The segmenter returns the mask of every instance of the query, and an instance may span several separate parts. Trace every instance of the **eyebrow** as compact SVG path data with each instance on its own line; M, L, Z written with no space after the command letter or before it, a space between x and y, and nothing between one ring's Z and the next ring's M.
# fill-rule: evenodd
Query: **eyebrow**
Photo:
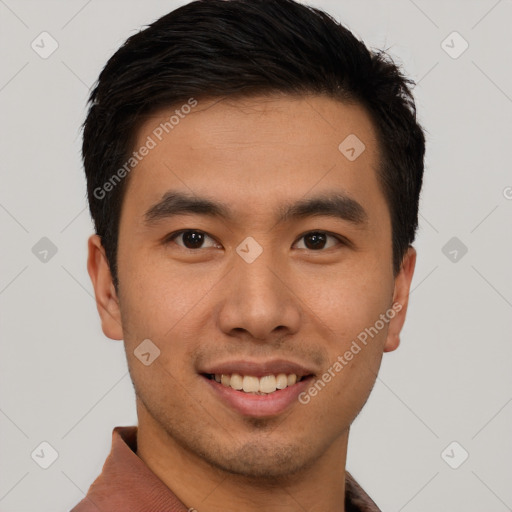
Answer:
M277 224L292 220L315 216L325 216L338 218L358 226L362 226L368 222L368 214L361 204L354 199L343 193L328 193L305 199L301 199L297 202L281 206L277 211ZM232 221L236 216L227 205L205 197L200 197L177 191L168 191L163 195L162 199L147 210L144 215L144 223L149 226L157 223L161 220L178 215L189 214L220 218L227 221Z

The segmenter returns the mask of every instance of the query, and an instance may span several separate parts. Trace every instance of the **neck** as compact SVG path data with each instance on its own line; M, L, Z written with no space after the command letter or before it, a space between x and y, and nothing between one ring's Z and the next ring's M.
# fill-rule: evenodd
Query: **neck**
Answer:
M247 512L259 511L263 509L267 512L295 512L299 510L307 510L311 512L345 512L344 504L345 496L345 469L348 435L348 430L338 437L313 464L288 477L270 482L228 473L212 466L192 452L182 447L160 427L148 413L138 408L139 420L137 443L137 454L160 480L192 511L203 512L224 512L228 510L243 510Z

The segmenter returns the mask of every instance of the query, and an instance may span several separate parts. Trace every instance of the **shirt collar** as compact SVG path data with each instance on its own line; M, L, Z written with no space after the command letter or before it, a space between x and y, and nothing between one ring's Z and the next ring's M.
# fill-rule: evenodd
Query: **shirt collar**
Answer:
M105 462L101 473L92 484L83 500L73 508L71 512L104 512L108 510L121 510L125 512L185 512L189 510L137 455L137 426L118 426L113 429L112 436L112 449ZM382 512L359 485L351 475L346 470L345 495L345 512Z

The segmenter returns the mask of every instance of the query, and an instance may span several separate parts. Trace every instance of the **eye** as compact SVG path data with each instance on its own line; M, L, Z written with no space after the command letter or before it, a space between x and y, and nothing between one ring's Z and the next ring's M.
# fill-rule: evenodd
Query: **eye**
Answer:
M190 229L188 230L182 230L171 234L165 239L165 243L176 242L176 244L186 249L193 250L215 247L222 247L213 238L203 231ZM323 231L312 231L301 236L297 243L297 248L318 251L331 248L345 243L342 237L336 235L332 235Z
M170 235L165 239L165 243L176 241L177 245L179 245L187 249L192 249L190 250L212 247L219 247L219 244L211 237L205 233L201 231L197 230L184 230L177 232ZM203 244L209 240L210 244L205 247Z
M316 251L324 249L328 249L337 245L343 244L343 240L341 237L337 236L321 231L312 231L304 235L298 240L304 240L302 247L298 246L297 248L302 249L308 249ZM328 239L331 239L331 243L329 243Z

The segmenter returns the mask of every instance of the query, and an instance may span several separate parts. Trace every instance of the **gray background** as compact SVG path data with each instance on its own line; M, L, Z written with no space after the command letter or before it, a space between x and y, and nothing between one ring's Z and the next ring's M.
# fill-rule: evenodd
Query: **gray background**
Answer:
M373 47L386 48L418 83L415 89L420 119L428 132L427 162L417 246L419 255L408 319L398 351L384 355L381 373L367 405L352 427L347 467L385 512L512 511L512 374L511 370L512 340L512 174L510 164L512 105L512 4L511 0L437 1L324 1L309 2L329 11ZM185 2L163 1L50 1L0 0L1 75L0 220L2 231L0 290L1 317L0 406L0 511L66 511L79 501L100 471L109 450L113 426L136 424L135 399L122 344L103 337L86 268L86 240L92 229L85 201L85 183L80 158L81 132L88 92L109 56L136 30ZM46 440L59 454L49 469L42 469L30 455ZM31 48L32 40L49 50L52 41L38 36L46 30L60 46L45 60ZM44 236L51 240L58 252L45 254ZM456 30L470 46L460 56L464 41L451 33ZM450 467L461 462L464 449L470 456L457 470ZM458 241L442 250L454 236ZM444 451L454 440L459 444Z

